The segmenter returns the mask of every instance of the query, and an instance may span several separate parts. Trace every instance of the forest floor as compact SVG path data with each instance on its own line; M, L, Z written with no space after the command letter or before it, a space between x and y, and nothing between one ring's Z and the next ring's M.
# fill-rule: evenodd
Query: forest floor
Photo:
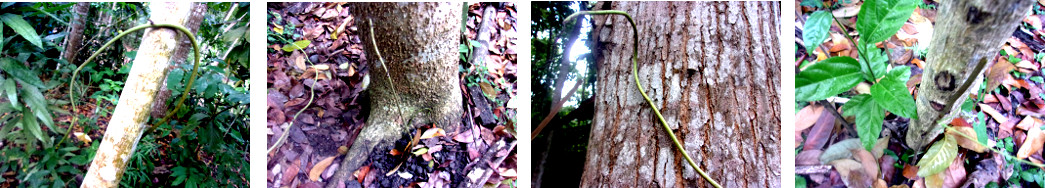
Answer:
M989 67L982 77L986 80L971 87L976 90L963 105L961 117L954 119L951 124L956 130L976 136L976 129L986 128L986 143L1001 152L991 151L963 137L958 138L958 155L945 171L929 178L919 177L917 163L922 154L918 154L906 145L904 135L910 120L893 114L886 115L882 136L871 152L859 147L852 149L852 157L833 161L821 161L834 147L845 148L848 140L858 138L851 116L839 117L843 112L833 113L828 110L837 110L846 99L834 100L827 107L814 103L800 102L796 104L796 187L827 187L863 185L878 187L982 187L1045 187L1045 175L1041 168L1018 162L1025 161L1042 165L1042 145L1045 141L1045 135L1041 129L1045 112L1045 94L1042 89L1045 84L1041 68L1045 60L1045 43L1042 19L1045 12L1039 1L1004 45L999 55L990 61ZM911 68L911 76L906 85L911 94L917 94L917 86L920 82L925 58L937 13L935 3L929 2L920 5L898 33L890 39L876 45L880 48L885 48L890 60L890 67L907 66ZM811 53L800 47L796 53L796 70L802 70L807 62L824 60L828 57L843 56L857 57L856 45L850 43L835 23L831 29L829 40ZM833 1L825 2L837 19L852 32L860 3L830 5ZM803 22L817 9L799 5L795 10L798 15L796 22L796 36L801 42ZM861 83L856 90L867 89L867 83ZM861 91L851 91L843 96Z
M268 26L270 35L290 32L294 41L309 40L311 45L301 50L286 53L282 49L286 44L268 44L268 147L275 143L292 120L295 125L290 130L288 140L278 149L268 154L267 173L268 187L322 187L344 159L343 154L356 138L369 116L369 97L364 90L364 77L369 73L363 40L357 32L360 28L354 25L355 17L349 11L351 3L269 3ZM461 78L465 112L459 132L446 132L438 128L420 129L407 133L396 143L396 148L404 148L410 143L416 143L408 150L395 150L375 153L365 165L353 173L359 180L347 184L365 187L456 187L462 183L485 181L486 187L516 187L516 107L512 101L516 95L516 12L514 4L507 3L481 4L470 4L467 19L468 41L477 41L477 25L483 16L494 16L498 24L492 26L491 43L483 49L491 51L484 65L473 65L462 59L458 74ZM483 15L482 7L490 7L496 10L494 15ZM315 99L309 104L309 89L314 85ZM309 106L295 120L294 115L305 106ZM483 165L493 170L484 170Z

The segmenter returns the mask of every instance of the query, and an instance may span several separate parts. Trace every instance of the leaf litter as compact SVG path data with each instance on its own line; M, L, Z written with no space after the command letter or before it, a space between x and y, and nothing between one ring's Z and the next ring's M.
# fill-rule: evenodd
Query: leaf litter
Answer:
M342 154L353 142L369 116L369 97L362 92L368 70L368 63L353 15L349 10L350 3L269 3L268 7L270 32L291 31L294 37L287 40L310 44L302 50L284 53L287 44L268 44L268 113L269 144L274 143L284 130L291 132L287 142L268 156L268 187L315 187L323 185L344 158ZM464 106L461 132L447 132L439 128L417 129L403 135L388 152L374 152L364 166L352 173L358 181L348 183L364 187L455 187L477 185L488 187L515 187L517 176L515 141L517 104L511 104L517 94L516 7L511 3L473 3L468 6L466 38L470 41L479 40L479 26L483 16L494 16L495 23L490 25L489 41L484 47L489 53L482 64L475 65L460 59ZM295 126L288 130L287 126L297 112L308 103L309 89L315 89L314 102L294 121ZM493 8L494 15L483 15L484 8ZM308 66L306 59L315 64ZM410 144L416 134L417 140Z
M796 170L796 177L809 180L806 187L856 186L897 187L984 187L990 184L1001 186L1045 187L1045 176L1039 168L1019 162L1015 159L1023 159L1040 165L1044 162L1042 149L1045 138L1042 119L1045 115L1045 92L1041 91L1045 83L1045 73L1041 69L1045 56L1045 34L1041 17L1045 12L1045 1L1038 1L1036 6L1002 47L1002 53L991 61L983 75L984 81L973 86L974 92L964 106L962 115L951 123L954 130L949 130L935 142L938 148L947 148L939 160L927 160L923 158L940 155L940 151L916 154L903 142L906 127L910 120L890 113L883 123L883 136L875 146L884 149L882 153L871 151L875 160L870 160L854 140L858 137L854 127L848 127L840 121L854 122L851 115L838 118L828 110L836 110L839 104L834 108L828 108L816 103L801 106L796 114ZM937 13L936 3L928 2L917 8L902 28L892 37L876 46L887 50L891 66L907 66L911 68L911 80L906 84L911 94L915 94L921 77L925 57L917 52L928 45ZM796 69L801 70L801 60L821 61L829 57L846 56L857 57L855 45L850 43L838 29L839 25L832 22L830 37L811 53L802 48L796 49ZM860 3L844 4L840 1L824 1L825 6L839 5L834 14L842 25L852 31ZM817 8L799 5L796 30L800 32L802 25ZM934 164L933 169L919 169L919 159ZM864 167L879 164L877 175ZM1005 155L987 149L987 147L1000 149ZM977 138L986 140L985 148ZM829 170L819 170L826 165L831 166ZM961 134L973 136L973 139L964 138ZM976 130L976 127L985 127L986 131ZM889 132L902 134L890 137ZM849 92L854 96L860 92ZM802 42L795 43L802 47Z

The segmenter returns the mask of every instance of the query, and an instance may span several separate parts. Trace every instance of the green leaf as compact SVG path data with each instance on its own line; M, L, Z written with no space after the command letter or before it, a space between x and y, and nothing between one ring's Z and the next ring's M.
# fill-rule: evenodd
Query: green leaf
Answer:
M795 84L796 95L795 99L799 101L812 101L825 99L848 90L859 83L862 79L858 61L850 57L843 56L830 58L812 65L796 75Z
M167 82L167 88L176 94L181 93L183 89L184 88L180 87L183 79L185 75L185 71L181 69L174 69L176 70L171 70L168 75Z
M867 94L861 94L850 99L842 108L844 116L856 116L856 129L861 142L866 150L871 151L882 131L882 126L885 116L885 111L875 102L874 98Z
M31 108L34 116L42 121L49 129L54 130L59 130L54 126L54 122L50 113L47 108L47 102L43 95L39 89L35 87L22 87L22 91L24 95L23 99L27 105Z
M861 36L860 41L861 44L871 44L883 41L896 34L910 16L919 2L915 0L868 0L861 6L856 25L856 29Z
M3 84L3 88L5 89L5 93L7 94L8 99L12 106L16 110L21 111L22 109L21 105L19 105L18 100L18 94L16 91L16 85L14 81L14 79L7 79Z
M917 175L921 177L927 177L941 172L947 169L951 165L952 161L956 158L958 150L956 141L950 134L946 134L944 140L938 141L931 146L926 153L918 163L917 166L919 167Z
M0 15L0 19L17 33L34 45L38 47L43 48L41 38L37 33L34 28L19 15L11 14L4 14Z
M22 118L22 128L29 131L34 137L41 141L45 141L45 139L42 130L39 125L38 122L35 117L23 115Z
M819 46L828 38L831 24L832 16L830 12L826 11L817 11L812 13L806 21L803 32L803 40L806 47L807 53L812 54L815 48Z
M909 78L910 72L910 67L905 66L893 68L882 80L870 88L871 95L880 106L893 113L906 118L917 118L915 102L912 95L908 91L906 84Z
M283 50L286 52L292 52L296 50L300 50L305 48L309 46L311 43L311 41L309 40L301 40L290 44L285 45L282 49Z
M2 58L0 61L0 69L7 73L12 77L18 80L33 86L38 87L45 87L45 85L37 76L35 72L27 68L17 61L17 60L9 58Z
M800 6L806 6L810 7L821 8L824 6L822 0L803 0L800 4Z
M986 121L985 116L983 112L979 112L977 115L978 120L977 123L973 124L973 127L977 135L977 141L981 144L985 146L987 146L987 134L986 125L985 127Z
M5 39L3 32L3 27L4 25L2 21L0 21L0 52L2 52L3 47Z
M865 74L864 77L867 80L876 80L879 78L883 77L886 73L888 57L881 50L877 48L874 44L868 43L869 44L862 45L857 48L860 50L867 56L861 59L864 63L869 63L870 67L872 68L872 72L867 69L868 65L861 65L860 67L862 72ZM873 73L875 78L871 78L871 73Z

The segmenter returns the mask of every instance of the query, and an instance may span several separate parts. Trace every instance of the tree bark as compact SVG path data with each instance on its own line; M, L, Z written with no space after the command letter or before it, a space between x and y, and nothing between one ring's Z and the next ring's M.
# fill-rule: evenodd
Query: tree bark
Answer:
M356 15L356 23L365 47L371 76L369 90L371 98L371 115L351 147L337 172L327 186L334 187L345 181L354 179L350 174L364 164L371 152L388 152L394 141L399 138L402 132L406 132L421 124L433 124L449 132L455 132L459 125L462 112L462 95L459 84L458 71L458 48L460 37L461 3L362 3L352 7L352 13ZM380 63L370 40L375 40L385 61ZM385 64L394 83L389 83L384 68ZM371 38L369 18L373 20L373 39ZM391 87L395 87L398 97L392 92ZM400 107L404 117L400 120Z
M168 113L168 104L167 102L171 95L171 91L167 87L167 79L166 76L161 84L160 90L156 97L157 102L153 104L151 114L153 118L161 118ZM169 69L178 69L177 63L186 63L189 53L192 49L191 41L188 40L186 35L178 35L176 40L180 43L176 48L171 65L170 64ZM185 22L184 26L192 32L196 33L199 29L201 22L207 11L207 6L203 3L193 3L191 12Z
M146 29L136 57L121 95L119 103L115 108L111 119L101 143L91 164L81 187L114 187L118 186L128 161L131 157L146 127L145 123L148 118L149 110L154 100L154 96L159 89L160 83L166 75L167 68L174 49L178 44L174 37L180 33L173 29ZM150 4L150 11L151 19L157 23L182 23L185 15L189 10L190 3L158 3Z
M937 137L944 129L936 123L942 120L949 122L954 116L953 112L959 111L961 104L968 96L968 87L961 89L964 84L977 82L986 69L974 70L978 66L983 66L997 55L1001 46L1012 34L1034 1L1018 0L989 1L984 0L972 0L968 1L942 1L938 11L939 17L936 23L923 74L916 101L918 118L908 129L905 139L908 146L916 150L920 150Z
M780 79L779 2L602 2L597 6L627 12L634 17L638 30L638 75L649 96L660 109L669 125L678 136L684 148L701 168L724 187L780 187ZM709 187L707 183L686 163L636 88L631 68L632 28L623 16L594 16L595 63L599 63L595 116L588 143L588 152L580 187Z
M85 2L79 2L72 6L72 13L73 17L69 23L68 34L64 43L65 48L62 53L62 58L68 62L73 63L80 49L83 45L83 33L85 29L86 19L89 13L89 3Z

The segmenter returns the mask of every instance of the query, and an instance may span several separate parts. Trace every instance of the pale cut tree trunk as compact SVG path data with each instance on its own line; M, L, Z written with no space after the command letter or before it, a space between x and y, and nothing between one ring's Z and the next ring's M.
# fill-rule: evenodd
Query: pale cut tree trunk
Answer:
M68 34L64 43L65 48L62 53L62 58L70 63L74 63L76 56L83 44L83 33L85 29L86 19L90 7L88 2L79 2L72 6L72 13L73 17L69 23Z
M118 104L115 108L111 119L81 187L114 187L118 186L128 161L136 149L137 144L146 128L146 123L151 105L167 71L171 56L178 43L174 36L181 34L175 29L146 29L130 72ZM152 3L149 8L152 21L156 23L170 23L181 24L190 9L190 3L184 2L182 3Z
M918 119L913 120L907 131L906 142L910 148L921 150L944 130L937 124L941 119L947 122L954 117L953 112L959 111L961 104L968 96L968 87L961 91L963 84L976 82L986 68L975 71L976 66L985 66L983 60L991 61L998 53L1000 48L1018 26L1020 21L1029 10L1034 1L1024 0L961 0L957 1L941 1L938 11L938 16L926 61L925 67L916 100Z
M462 4L457 3L367 3L351 4L352 14L356 15L355 20L366 54L371 81L368 91L371 97L371 115L368 119L366 125L360 132L334 176L328 182L327 187L336 187L343 182L356 179L350 174L363 165L372 152L388 152L401 134L414 129L414 125L433 124L449 133L455 132L460 126L462 110L462 94L458 72L458 49L461 28ZM371 40L375 40L387 66L379 61ZM371 38L369 18L373 20L374 39ZM393 86L398 94L399 100L391 89ZM400 121L400 107L404 116ZM389 83L387 74L394 83ZM381 67L387 67L389 74Z
M689 154L699 166L724 187L781 187L780 103L780 2L601 2L596 9L606 8L628 12L638 25L638 75L645 89ZM595 101L596 110L588 144L588 151L580 187L706 187L711 186L694 171L677 150L650 107L637 90L631 69L632 29L624 16L594 16L593 38L599 44L592 49L599 65Z

